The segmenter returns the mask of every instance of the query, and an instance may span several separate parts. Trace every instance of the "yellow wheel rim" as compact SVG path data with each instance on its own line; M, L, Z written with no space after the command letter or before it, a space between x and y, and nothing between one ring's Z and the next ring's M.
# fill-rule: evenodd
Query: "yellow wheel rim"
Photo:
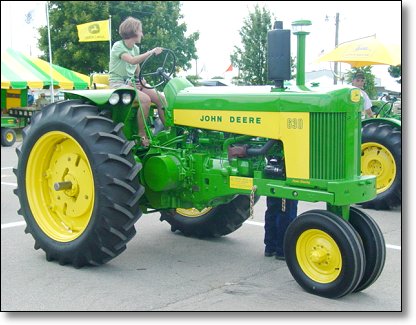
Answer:
M393 156L389 150L381 144L372 142L362 144L361 150L362 152L361 159L361 175L376 175L376 183L377 193L381 193L385 191L390 188L395 179L396 175L396 164Z
M34 145L30 153L26 168L26 189L29 205L34 218L38 225L47 236L59 242L69 242L79 237L86 229L90 221L93 212L95 191L92 170L85 152L76 140L71 136L62 132L54 131L44 134Z
M9 131L6 135L6 138L7 142L12 142L14 138L14 135L10 132Z
M213 207L208 207L201 210L201 211L195 208L186 209L180 208L176 209L176 212L181 215L187 217L199 217L204 215L208 213L212 208Z
M331 236L321 230L315 229L309 229L301 234L298 239L296 245L296 257L303 272L312 280L319 283L330 283L336 280L341 273L342 265L342 258L340 250L338 246Z

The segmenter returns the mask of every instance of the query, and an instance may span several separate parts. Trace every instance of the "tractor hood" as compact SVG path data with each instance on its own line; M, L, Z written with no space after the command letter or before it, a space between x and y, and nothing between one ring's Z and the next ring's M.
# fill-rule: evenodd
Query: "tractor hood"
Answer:
M358 88L351 87L344 87L326 92L320 91L312 91L304 87L302 89L295 87L287 88L283 90L274 88L270 86L252 86L194 87L178 78L170 81L164 90L169 104L169 108L174 111L179 110L204 110L227 111L286 112L284 111L299 112L327 112L331 110L333 112L348 112L355 111L359 112L361 108L361 102Z

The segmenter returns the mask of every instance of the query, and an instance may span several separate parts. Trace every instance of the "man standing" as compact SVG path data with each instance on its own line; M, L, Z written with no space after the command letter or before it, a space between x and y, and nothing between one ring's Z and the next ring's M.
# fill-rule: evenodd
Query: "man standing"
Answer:
M297 210L298 202L299 201L272 197L267 197L267 209L265 215L265 235L264 239L265 249L264 255L267 257L275 256L276 259L285 260L283 248L283 242L285 233L288 226L297 216Z
M27 106L32 106L34 102L34 98L33 91L34 90L28 89L28 93Z
M364 110L365 116L370 118L374 117L374 115L371 109L372 105L372 103L368 95L363 89L364 89L365 79L364 74L361 72L357 72L354 76L352 80L352 85L355 87L360 88L362 97L363 97L364 101Z
M48 104L49 104L49 102L46 98L45 93L41 93L37 99L36 100L35 105L37 109L40 109Z

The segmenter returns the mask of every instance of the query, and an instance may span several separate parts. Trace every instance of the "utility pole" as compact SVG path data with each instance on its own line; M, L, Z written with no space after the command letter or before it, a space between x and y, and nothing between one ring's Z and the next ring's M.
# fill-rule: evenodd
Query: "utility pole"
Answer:
M48 37L49 57L49 62L50 82L50 88L51 102L52 104L55 100L54 99L54 87L52 69L53 71L52 62L52 55L51 42L50 31L49 12L49 3L50 2L46 1L46 16L48 33Z
M33 10L29 11L25 16L25 21L29 26L30 29L30 26L33 21ZM32 55L32 47L30 42L29 44L29 53L31 57Z
M335 22L336 29L335 30L335 49L338 45L338 41L339 23L339 13L336 13ZM334 85L337 85L337 79L339 75L338 72L338 62L334 62Z

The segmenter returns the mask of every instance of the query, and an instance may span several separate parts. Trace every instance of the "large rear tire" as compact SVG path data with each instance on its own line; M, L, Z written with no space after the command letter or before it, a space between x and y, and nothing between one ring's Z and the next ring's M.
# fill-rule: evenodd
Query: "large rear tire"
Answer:
M339 298L352 292L358 285L363 277L365 265L365 256L362 242L358 235L351 225L340 217L328 211L314 210L303 213L297 217L289 226L285 234L284 243L284 252L287 265L293 277L303 289L310 293L329 298Z
M375 121L364 125L362 128L361 165L361 175L377 175L376 181L377 195L373 200L361 203L363 208L368 208L380 210L390 209L401 205L401 185L402 181L401 166L401 129L386 123Z
M178 230L187 236L191 236L199 238L214 237L218 237L227 235L237 230L250 215L250 200L249 196L243 195L239 195L229 203L211 208L206 208L201 211L194 209L174 209L161 212L161 221L165 220L171 225L171 229L173 232Z
M30 233L35 239L35 248L45 250L47 261L56 260L61 264L71 264L78 268L87 265L98 265L106 263L117 256L126 249L126 243L133 238L136 232L134 224L141 215L138 203L145 189L139 184L137 176L141 167L135 160L131 151L133 143L127 141L121 131L123 124L115 124L110 119L100 116L97 108L77 101L66 101L49 105L33 117L31 124L24 129L22 146L17 149L18 159L18 167L16 171L18 187L15 191L20 201L21 208L18 212L23 216L27 224L26 233Z

